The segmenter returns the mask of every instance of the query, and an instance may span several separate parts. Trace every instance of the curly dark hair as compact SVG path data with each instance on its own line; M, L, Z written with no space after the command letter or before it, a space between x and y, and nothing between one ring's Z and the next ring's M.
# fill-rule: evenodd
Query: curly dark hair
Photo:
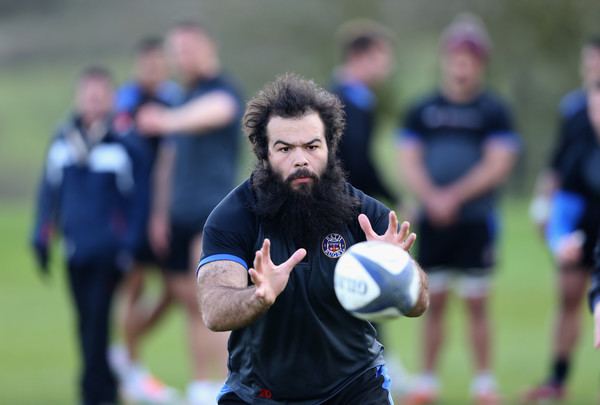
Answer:
M296 74L286 73L267 85L254 97L247 104L243 120L243 128L251 143L255 154L260 161L266 161L268 157L268 140L266 130L267 125L271 117L276 116L287 118L298 118L312 112L318 113L324 125L325 131L325 136L330 156L334 156L345 126L345 117L341 101L334 95L317 85L314 81L305 79Z

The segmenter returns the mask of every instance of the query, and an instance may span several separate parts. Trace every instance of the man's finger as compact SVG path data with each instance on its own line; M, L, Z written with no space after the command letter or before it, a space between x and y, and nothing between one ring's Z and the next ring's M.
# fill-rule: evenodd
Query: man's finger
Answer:
M287 269L291 272L292 269L299 263L303 260L307 253L305 249L301 248L294 252L291 257L279 266L286 269Z
M403 244L403 246L404 250L408 251L413 245L416 240L417 237L415 233L411 233L406 239Z
M263 258L262 253L261 251L257 251L255 255L254 264L254 268L256 272L261 272L262 274L263 268Z
M358 217L359 224L361 228L365 234L367 238L374 238L378 236L374 231L367 216L364 214L360 214Z
M260 278L258 274L254 268L250 268L248 271L252 282L256 285L260 283Z
M394 211L390 211L389 216L389 220L388 229L386 233L391 233L392 235L396 235L398 231L398 220L396 215Z
M400 239L402 240L406 238L409 234L410 227L410 223L407 221L403 221L400 227L399 233L398 234Z
M270 255L270 240L267 238L265 238L263 244L261 251L262 252L263 260L265 265L269 264L273 264L272 263Z

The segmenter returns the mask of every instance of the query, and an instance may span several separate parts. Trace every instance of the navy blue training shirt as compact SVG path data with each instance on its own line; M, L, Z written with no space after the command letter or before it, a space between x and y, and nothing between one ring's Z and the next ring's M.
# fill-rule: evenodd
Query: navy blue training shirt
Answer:
M212 129L196 134L184 134L174 137L176 156L173 174L171 202L171 215L174 222L185 224L192 224L196 227L201 227L212 210L233 188L236 180L239 155L239 146L241 138L241 117L243 110L243 103L239 92L236 87L227 76L221 75L210 79L200 80L186 93L184 104L188 102L213 92L224 92L232 96L238 102L238 110L236 118L224 126Z
M364 84L356 81L352 82L345 81L333 83L332 91L342 101L346 119L345 129L338 148L338 155L348 175L348 179L351 184L369 195L384 198L391 203L395 203L397 198L382 181L372 160L371 155L375 126L375 117L377 104L375 94Z
M302 404L314 404L323 402L367 370L383 363L382 346L376 339L376 331L370 323L353 317L341 307L335 295L333 284L334 269L338 257L350 246L366 239L355 217L342 229L333 229L310 246L301 246L307 249L307 257L291 273L286 287L269 310L249 326L232 331L229 341L229 373L223 393L232 391L246 402L272 404L292 402ZM213 261L226 260L237 262L246 268L251 267L257 250L261 247L265 238L270 238L272 261L277 264L284 262L299 248L287 235L284 224L276 229L269 228L253 213L256 201L251 185L251 180L247 180L230 193L212 212L204 228L203 255L198 271L206 271L201 267ZM375 231L381 235L387 229L389 210L382 204L348 184L346 190L360 201L359 211L368 216ZM271 396L269 400L260 399Z
M438 91L411 108L406 117L401 134L401 142L417 142L423 145L425 167L431 179L436 186L446 186L462 178L483 159L485 148L490 141L501 142L508 148L518 149L520 145L520 137L515 133L509 110L499 98L489 92L483 92L470 102L458 104L451 101ZM465 203L460 212L460 221L466 222L488 220L495 210L496 190L491 190Z

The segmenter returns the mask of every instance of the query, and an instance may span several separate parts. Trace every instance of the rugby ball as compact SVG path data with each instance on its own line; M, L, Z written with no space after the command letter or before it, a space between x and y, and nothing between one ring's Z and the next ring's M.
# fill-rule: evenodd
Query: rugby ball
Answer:
M334 275L334 287L336 296L342 307L356 317L365 320L376 322L397 318L408 312L416 304L419 294L421 281L417 265L407 252L399 246L379 241L368 241L353 245L340 257L336 265Z

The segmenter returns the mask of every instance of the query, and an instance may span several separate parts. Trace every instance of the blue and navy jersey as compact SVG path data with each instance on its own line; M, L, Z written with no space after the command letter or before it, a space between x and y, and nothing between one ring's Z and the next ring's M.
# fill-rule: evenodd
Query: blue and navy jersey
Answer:
M520 138L515 131L510 111L498 97L488 92L483 92L470 102L458 104L451 101L439 92L435 92L411 108L406 116L399 135L401 143L417 143L424 148L424 166L432 182L438 186L447 186L461 179L483 159L485 148L492 144L497 147L505 147L517 151L520 146ZM493 189L469 201L461 208L460 221L476 221L489 219L495 210L497 190Z
M340 255L352 245L366 239L355 217L340 229L333 229L307 248L307 256L291 273L286 287L269 310L250 325L232 332L229 341L229 373L224 391L231 391L249 403L261 403L262 392L270 392L271 399L264 404L279 404L283 403L314 404L322 402L336 393L348 383L370 368L383 364L382 346L376 339L376 331L370 323L355 318L342 308L335 295L333 282L334 268ZM202 266L213 261L226 260L236 262L247 268L252 266L256 251L261 247L265 237L271 240L271 256L274 263L284 263L299 247L289 237L284 227L266 226L255 213L256 200L249 179L230 193L212 212L204 229L203 254L198 271L205 271ZM389 210L382 204L348 184L345 190L360 201L360 211L368 216L375 231L381 234L387 229Z
M371 147L374 135L377 101L374 93L363 83L354 81L336 82L332 87L332 92L339 97L343 104L346 120L346 125L338 149L338 156L348 176L349 183L370 195L384 198L390 202L395 202L396 198L382 182L371 157Z
M96 137L88 136L76 117L64 123L50 143L39 188L36 220L33 238L37 245L48 246L53 230L59 230L63 237L66 256L69 263L85 264L91 261L101 262L115 260L119 253L132 254L139 245L143 224L142 212L143 202L139 198L144 195L144 159L136 145L115 134L108 123L96 133Z
M595 231L600 225L600 137L596 134L589 117L586 107L565 120L561 128L560 141L555 153L561 158L557 160L557 165L555 169L559 175L559 189L553 197L553 207L547 231L547 238L551 248L555 249L561 237L576 230L586 228Z
M164 82L153 92L146 91L138 82L132 81L126 83L118 89L115 100L115 121L114 126L120 133L132 135L138 137L135 142L139 142L141 146L147 150L150 167L153 166L162 138L158 136L149 137L138 134L135 129L135 121L138 111L145 105L152 104L156 104L168 107L172 107L177 105L181 102L182 94L182 90L176 83L169 81Z
M227 76L221 75L210 79L200 80L186 92L184 103L197 99L213 92L224 92L230 95L238 102L238 112L235 118L222 127L209 129L201 133L193 134L184 134L174 137L174 144L176 152L171 203L171 216L175 222L186 224L196 227L200 226L213 209L233 188L235 184L237 173L241 135L241 120L243 112L243 104L241 95L237 88Z

